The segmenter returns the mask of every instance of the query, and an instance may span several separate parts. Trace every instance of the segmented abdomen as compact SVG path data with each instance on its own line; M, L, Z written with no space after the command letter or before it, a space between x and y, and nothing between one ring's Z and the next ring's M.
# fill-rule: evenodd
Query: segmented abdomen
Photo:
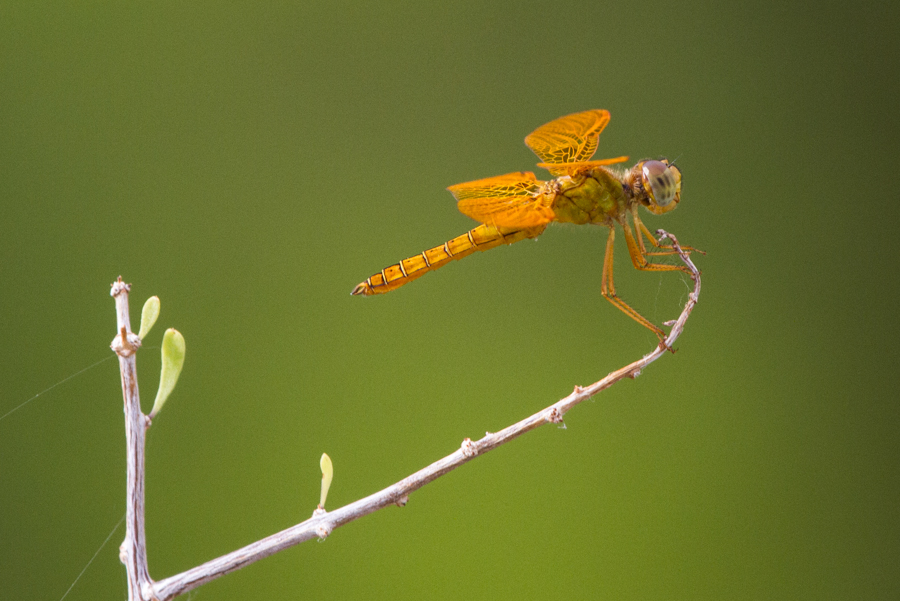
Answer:
M441 245L427 250L388 267L356 286L352 295L372 295L385 293L395 289L429 272L444 266L452 260L458 260L477 251L485 251L503 244L509 244L540 235L547 226L543 225L527 228L507 228L483 224L462 235L457 237Z

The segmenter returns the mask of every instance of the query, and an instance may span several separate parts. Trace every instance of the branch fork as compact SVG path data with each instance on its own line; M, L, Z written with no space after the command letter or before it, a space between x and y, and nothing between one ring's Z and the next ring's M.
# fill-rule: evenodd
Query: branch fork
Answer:
M111 294L116 300L118 332L111 346L119 358L125 404L127 451L127 495L126 536L120 548L120 557L128 572L129 601L166 601L208 582L289 547L314 538L324 541L336 528L390 505L406 506L410 494L432 481L483 454L547 423L564 424L564 415L575 406L625 378L635 378L651 363L672 349L699 298L701 274L673 235L658 229L659 240L670 239L673 248L687 267L695 286L678 319L666 324L672 326L669 334L655 350L642 358L613 372L589 386L575 386L571 394L548 407L496 433L487 433L479 440L464 439L458 450L379 492L329 512L324 509L324 497L309 519L237 550L171 577L155 582L149 576L144 528L144 453L145 433L151 422L140 410L134 355L141 345L141 338L131 332L128 311L128 294L131 287L120 278L113 284Z

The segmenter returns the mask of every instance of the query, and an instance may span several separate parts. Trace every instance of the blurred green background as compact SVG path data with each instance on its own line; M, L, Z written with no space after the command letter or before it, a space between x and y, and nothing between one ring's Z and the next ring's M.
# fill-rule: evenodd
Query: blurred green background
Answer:
M383 298L351 298L351 287L386 265L465 232L473 223L457 211L446 185L535 167L522 137L551 118L596 107L613 112L597 156L677 157L684 174L683 202L675 213L645 220L706 251L702 297L675 354L567 414L565 430L548 426L456 471L413 495L406 509L389 509L204 586L194 599L896 599L900 594L900 413L897 390L897 160L900 156L898 5L890 3L582 3L236 3L72 4L4 3L0 9L0 415L105 356L116 325L109 285L119 274L133 284L132 313L153 293L162 298L162 318L145 345L158 347L164 327L177 327L187 339L186 371L150 433L147 452L147 527L151 576L162 579L301 521L316 507L323 450L335 460L330 509L372 493L458 448L462 439L507 426L654 349L656 338L599 297L603 228L553 226L539 239L465 259ZM62 384L0 421L0 599L59 599L124 512L124 440L118 365L110 360ZM621 294L657 323L677 316L690 282L679 274L635 273L620 243L616 281ZM119 529L66 599L124 599L126 577L118 558ZM160 351L148 347L138 361L145 412L155 396Z

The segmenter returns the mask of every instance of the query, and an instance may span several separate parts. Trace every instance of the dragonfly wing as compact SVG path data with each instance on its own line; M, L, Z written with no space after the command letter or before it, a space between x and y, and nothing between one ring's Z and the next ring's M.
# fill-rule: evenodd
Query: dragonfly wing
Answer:
M599 136L609 121L610 115L609 111L597 109L564 116L539 127L525 138L525 143L542 161L541 166L547 168L554 174L566 174L567 170L563 165L574 163L587 163L594 154L597 148ZM620 162L614 158L611 162Z
M549 170L553 175L558 176L568 175L571 176L577 173L586 171L597 166L602 166L620 163L628 160L629 156L621 156L619 157L589 161L559 164L538 163L538 166Z
M504 227L531 227L546 224L553 220L555 215L549 205L551 200L541 193L541 184L531 172L516 172L498 176L454 185L447 188L457 200L459 210L464 214L482 223Z

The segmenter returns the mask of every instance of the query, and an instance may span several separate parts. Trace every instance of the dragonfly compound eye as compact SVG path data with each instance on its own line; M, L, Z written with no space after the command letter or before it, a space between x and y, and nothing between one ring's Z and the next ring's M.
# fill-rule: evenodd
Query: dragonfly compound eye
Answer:
M655 160L650 160L643 163L642 170L642 181L644 188L649 194L653 202L661 208L666 207L671 204L673 200L677 201L680 185L680 173L677 168L661 161Z

